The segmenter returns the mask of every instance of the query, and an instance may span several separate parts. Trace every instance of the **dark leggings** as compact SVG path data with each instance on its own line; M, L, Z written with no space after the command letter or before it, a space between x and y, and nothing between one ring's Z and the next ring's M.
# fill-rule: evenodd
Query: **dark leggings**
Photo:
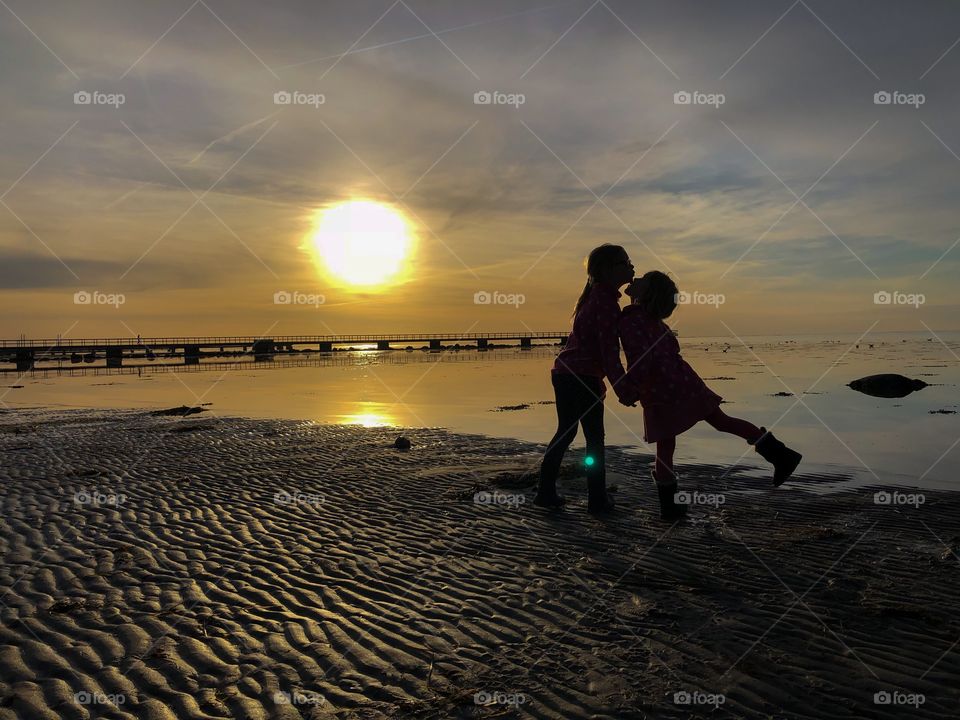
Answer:
M567 373L552 373L552 381L555 393L558 422L557 430L547 449L541 466L540 481L540 491L549 493L554 491L556 481L565 452L576 437L578 425L582 426L586 442L587 456L593 459L593 464L585 467L589 486L601 486L605 481L603 406L603 382L601 378Z
M723 411L718 408L711 414L703 419L719 431L736 435L751 443L755 442L762 434L762 430L748 421L726 415ZM658 483L671 484L674 478L673 465L673 458L676 445L676 436L656 441L656 472Z

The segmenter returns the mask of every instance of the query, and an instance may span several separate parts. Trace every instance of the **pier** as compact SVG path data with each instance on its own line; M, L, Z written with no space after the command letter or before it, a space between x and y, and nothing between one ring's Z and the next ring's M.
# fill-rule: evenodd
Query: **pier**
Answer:
M542 332L433 333L276 336L272 337L240 336L153 337L149 338L77 338L0 340L0 362L14 363L19 372L32 370L36 362L45 361L80 363L92 363L102 359L110 369L122 367L125 357L151 360L176 358L186 365L197 365L203 357L219 357L225 355L252 355L255 361L265 361L280 353L317 352L326 353L359 348L383 351L418 346L434 351L452 347L461 349L472 347L481 351L514 343L524 349L533 347L534 342L564 343L570 331Z

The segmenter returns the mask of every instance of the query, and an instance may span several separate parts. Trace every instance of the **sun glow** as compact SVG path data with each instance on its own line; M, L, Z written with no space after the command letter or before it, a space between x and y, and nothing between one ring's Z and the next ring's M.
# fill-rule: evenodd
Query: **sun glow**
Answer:
M369 428L374 427L389 427L395 424L389 416L380 413L370 412L356 412L343 416L343 423L351 425L358 425Z
M318 258L328 273L352 285L371 288L399 278L412 247L412 234L403 214L389 205L369 200L350 200L318 211L311 242Z

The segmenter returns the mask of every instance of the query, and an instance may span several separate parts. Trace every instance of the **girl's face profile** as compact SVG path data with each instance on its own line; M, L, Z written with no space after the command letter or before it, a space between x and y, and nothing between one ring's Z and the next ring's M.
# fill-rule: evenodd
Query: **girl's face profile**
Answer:
M623 253L622 257L614 263L614 264L609 270L609 279L611 283L616 285L618 288L630 282L634 277L634 267L627 254Z

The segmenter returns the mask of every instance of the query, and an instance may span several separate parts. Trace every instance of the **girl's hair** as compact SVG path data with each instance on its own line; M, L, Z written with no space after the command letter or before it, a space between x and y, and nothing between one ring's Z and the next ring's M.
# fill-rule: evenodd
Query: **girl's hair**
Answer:
M632 300L634 305L638 305L648 314L658 319L664 319L670 316L677 305L678 288L672 279L664 273L659 271L649 271L639 278L634 279L628 286L625 292Z
M574 309L573 314L574 318L586 300L594 283L604 275L617 262L626 256L626 252L622 246L611 244L604 244L592 249L586 260L587 281Z

